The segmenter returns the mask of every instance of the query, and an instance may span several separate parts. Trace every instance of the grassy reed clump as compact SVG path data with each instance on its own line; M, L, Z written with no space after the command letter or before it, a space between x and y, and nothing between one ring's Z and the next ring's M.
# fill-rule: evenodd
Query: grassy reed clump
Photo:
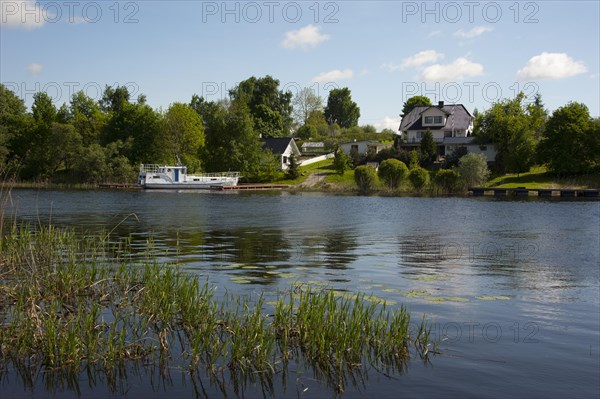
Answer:
M86 375L91 382L99 374L111 387L116 387L128 368L143 365L159 366L161 370L175 366L196 376L201 369L226 392L228 384L243 387L245 381L258 379L264 389L272 391L272 377L280 372L285 376L289 360L300 361L312 368L321 380L341 393L349 376L363 375L370 367L386 373L402 371L412 351L427 359L430 344L425 320L415 336L409 329L410 315L404 307L395 310L365 300L362 295L340 298L329 290L316 291L301 288L278 296L272 315L265 314L267 306L262 297L255 300L233 295L217 300L209 283L182 272L175 265L162 265L150 254L143 260L129 258L122 247L112 247L102 238L77 238L74 234L51 227L27 228L13 224L0 237L0 381L4 372L16 372L32 387L40 374L49 381L59 378L70 386Z

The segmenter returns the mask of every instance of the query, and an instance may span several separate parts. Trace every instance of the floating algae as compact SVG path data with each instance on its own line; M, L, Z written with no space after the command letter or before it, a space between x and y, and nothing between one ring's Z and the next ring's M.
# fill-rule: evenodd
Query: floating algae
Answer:
M406 297L415 297L426 296L430 294L427 291L423 290L413 290L409 292L404 294L402 294Z
M241 269L252 270L261 269L257 266L249 265L244 265L246 266L242 266Z
M406 278L414 280L425 281L435 281L444 280L445 278L444 276L436 275L426 275L422 276L406 276Z
M478 296L475 298L482 300L492 301L495 300L510 300L510 297L506 296Z
M238 284L248 284L252 283L252 280L248 278L240 277L231 277L231 281Z
M393 288L385 288L387 289L383 289L382 291L388 293L400 293L401 291L401 290Z
M292 273L282 272L277 275L281 278L288 279L295 279L300 277L300 275L298 274Z
M429 302L435 303L454 302L469 302L469 299L460 297L456 297L432 296L424 296L423 299Z

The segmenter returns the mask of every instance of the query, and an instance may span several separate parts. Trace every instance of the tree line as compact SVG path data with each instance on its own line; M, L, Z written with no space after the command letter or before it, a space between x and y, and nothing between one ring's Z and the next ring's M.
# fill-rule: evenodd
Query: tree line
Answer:
M188 103L174 102L166 110L154 109L147 104L145 94L132 99L126 87L106 87L100 99L96 101L81 91L74 94L69 102L57 107L46 92L35 93L30 111L13 92L0 83L0 166L17 170L21 179L72 183L125 182L134 181L139 163L185 164L193 172L240 171L249 181L269 181L279 176L278 163L274 155L262 147L259 137L295 137L301 140L317 139L325 142L328 149L334 150L339 142L357 140L390 140L399 137L390 129L379 132L372 126L358 126L360 108L353 100L349 88L337 88L330 91L326 103L308 87L295 94L281 90L278 79L267 76L246 79L230 90L228 99L210 102L195 94ZM493 143L497 151L494 168L496 173L520 173L528 171L533 165L546 165L551 172L560 175L594 173L600 171L600 119L591 117L585 104L572 102L550 113L546 109L539 94L528 104L523 93L514 98L498 101L484 112L475 112L475 136L481 145ZM395 157L408 165L418 162L421 167L431 168L438 154L431 132L426 132L415 154L393 148L368 157L352 159L354 167L368 160L380 162ZM403 103L402 114L407 114L413 107L432 104L426 96L416 96ZM459 149L446 159L443 168L457 167L459 158L466 153Z
M250 181L272 181L278 173L278 162L274 155L262 147L260 137L288 137L293 134L302 139L318 138L325 139L345 132L354 137L376 133L373 127L358 128L360 109L352 99L349 88L332 89L326 103L308 88L293 96L291 92L280 90L278 80L268 76L258 78L252 77L241 82L229 91L229 98L218 101L208 101L194 94L189 103L174 102L166 110L154 109L147 104L145 94L133 100L125 86L106 87L98 102L81 91L74 94L69 102L57 107L47 93L39 92L34 95L30 112L22 100L0 83L0 166L13 168L23 180L48 180L56 182L134 182L140 163L185 164L193 172L239 171Z

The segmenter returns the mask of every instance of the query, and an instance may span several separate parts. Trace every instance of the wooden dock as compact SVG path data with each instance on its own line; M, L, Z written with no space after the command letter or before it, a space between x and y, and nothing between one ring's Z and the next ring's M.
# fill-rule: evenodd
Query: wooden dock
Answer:
M267 190L280 190L287 189L291 186L287 185L265 184L242 184L234 186L211 186L210 189L219 191L232 190L258 191Z
M471 187L467 190L474 196L484 196L505 197L509 196L520 197L525 197L534 196L546 198L556 197L567 198L600 198L600 189L553 189L549 188L533 189L528 189L524 187L510 188Z

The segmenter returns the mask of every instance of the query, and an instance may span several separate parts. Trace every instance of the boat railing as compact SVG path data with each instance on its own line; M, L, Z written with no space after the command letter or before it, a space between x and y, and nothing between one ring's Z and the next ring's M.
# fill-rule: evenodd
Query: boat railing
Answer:
M240 178L240 172L215 172L213 173L201 173L192 175L190 174L187 176L190 178L193 176L201 178L221 178L225 177L230 178ZM173 168L173 166L164 165L158 164L140 164L140 173L158 173L162 170L169 168Z
M155 164L141 164L140 167L140 172L153 173L157 173L163 165Z
M191 175L188 175L188 177L192 177L192 176L208 178L223 177L228 177L232 178L236 177L240 178L240 173L238 172L215 172L213 173L203 173Z

